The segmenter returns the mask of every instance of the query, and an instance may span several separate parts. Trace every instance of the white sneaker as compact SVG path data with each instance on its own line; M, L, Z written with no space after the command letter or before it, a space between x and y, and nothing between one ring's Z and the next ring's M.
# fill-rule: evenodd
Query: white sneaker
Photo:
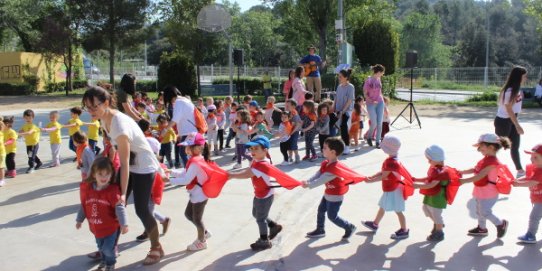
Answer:
M211 232L207 230L206 230L205 234L205 238L206 240L211 238L212 236Z
M349 146L345 146L345 148L343 152L343 155L347 155L351 153L350 152Z
M4 186L6 184L5 180L0 180L0 187Z
M525 176L525 174L526 174L524 170L520 170L522 171L517 171L516 178L520 178Z
M242 168L242 165L240 164L235 164L233 167L233 169L238 169Z
M187 250L190 251L197 251L202 250L207 248L207 246L206 242L201 242L200 240L196 239L191 245L187 246Z
M290 162L286 161L284 161L277 166L286 166L290 165Z

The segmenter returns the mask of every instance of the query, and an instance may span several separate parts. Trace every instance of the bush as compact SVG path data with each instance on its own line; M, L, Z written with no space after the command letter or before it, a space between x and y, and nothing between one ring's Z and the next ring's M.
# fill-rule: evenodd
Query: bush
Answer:
M483 93L474 95L466 100L469 102L476 102L489 101L496 102L498 98L498 94L496 92L490 91L484 91Z
M56 82L54 83L50 83L46 84L45 89L46 93L61 92L65 92L66 82ZM87 86L87 81L85 80L73 80L73 90L77 89L86 88Z
M31 92L32 87L26 83L0 83L0 96L15 95L28 95L32 94L32 90Z
M244 76L240 78L241 95L246 95L247 93L251 95L255 95L259 93L259 91L263 89L263 83L261 77L252 77ZM222 84L229 84L229 77L216 77L212 82L213 85ZM280 85L283 81L281 79L273 78L272 81L272 90L278 90ZM236 76L234 76L233 83L238 85L238 81ZM279 90L282 92L282 89ZM286 78L283 79L286 80Z
M23 79L29 88L30 93L35 93L37 90L39 82L39 77L35 75L23 75Z
M354 26L354 42L356 56L357 56L362 67L366 67L377 64L382 64L386 69L386 74L394 74L399 62L399 35L393 28L390 22L379 20L371 20L367 24Z
M195 91L197 88L197 80L193 62L187 57L183 55L180 52L176 51L170 53L166 52L162 54L158 72L158 85L159 89L163 89L166 85L172 85L177 87L181 91L183 95L195 96Z
M155 80L149 80L145 81L136 81L136 89L137 91L146 92L157 92L157 85ZM120 85L120 82L119 83Z

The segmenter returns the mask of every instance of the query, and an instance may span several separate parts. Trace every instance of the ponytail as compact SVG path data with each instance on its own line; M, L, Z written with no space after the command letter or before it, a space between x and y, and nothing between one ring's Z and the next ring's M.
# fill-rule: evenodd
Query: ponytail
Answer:
M384 72L385 72L385 68L384 66L380 64L376 64L376 65L370 67L373 72L373 73Z
M352 73L352 69L350 68L348 69L344 69L340 70L340 72L339 73L348 80L350 80L350 77Z
M202 153L202 157L203 155L205 161L208 162L212 161L211 158L211 154L209 146L210 145L206 142L203 147Z

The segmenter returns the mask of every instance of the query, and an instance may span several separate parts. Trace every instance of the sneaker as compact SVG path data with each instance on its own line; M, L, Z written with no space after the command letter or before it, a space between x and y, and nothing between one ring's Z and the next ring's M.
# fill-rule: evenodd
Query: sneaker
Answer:
M355 152L359 151L361 149L358 147L356 147L352 150Z
M294 163L294 162L293 158L289 158L288 164L291 165L295 164Z
M525 176L525 174L526 174L524 170L518 170L516 174L516 178L520 178Z
M406 230L400 229L393 233L390 238L396 240L400 240L405 239L409 237L409 231L408 229Z
M136 237L136 241L141 242L147 241L149 238L147 233L145 232L142 233L142 234Z
M483 229L478 226L477 227L472 229L468 231L468 235L473 236L486 236L488 235L488 231L487 229Z
M290 165L290 162L286 161L281 162L283 163L278 164L278 166L286 166Z
M217 150L215 150L214 153L215 156L218 156L219 155L219 151Z
M105 262L101 262L98 266L96 270L97 271L104 271L106 266Z
M347 241L352 235L352 234L356 232L357 228L355 225L351 224L351 226L350 224L346 230L345 228L345 233L342 237L343 242L344 241Z
M235 154L232 159L232 161L234 161L238 158L237 157Z
M345 146L343 153L343 155L347 155L351 153L350 152L349 146Z
M322 229L317 229L313 231L306 234L306 237L311 238L317 238L324 237L325 235L325 231Z
M278 224L274 225L276 226L270 227L270 230L269 239L272 240L281 232L283 228L282 225Z
M107 271L113 271L115 270L115 266L113 265L106 265L104 269L102 270Z
M187 246L187 250L190 251L197 251L202 250L207 248L207 246L206 242L201 242L200 240L196 239L191 245Z
M44 164L42 162L38 162L34 168L36 170L37 170Z
M307 155L303 157L302 160L302 161L306 161L310 159L310 157L311 156Z
M162 224L161 222L162 226L162 236L163 236L167 233L171 220L168 216Z
M15 177L14 174L15 171L13 170L8 170L5 174L5 178L13 178Z
M6 184L5 180L0 180L0 187L4 186Z
M427 237L427 241L430 241L439 242L443 240L444 240L444 235L443 231L439 231L435 230Z
M369 229L373 232L376 232L378 229L378 225L376 224L372 221L366 221L362 223L362 225Z
M270 240L264 240L260 238L256 241L256 242L250 245L251 249L255 251L258 251L268 249L272 247L272 244Z
M296 164L300 162L300 156L299 155L295 155L295 162Z
M210 239L212 236L211 232L207 230L205 231L205 235L204 235L206 240Z
M528 231L525 235L517 237L520 243L529 244L535 244L537 242L536 239L535 235L534 235L529 232Z
M308 160L311 162L315 162L314 161L318 160L318 156L316 155L315 155L311 156L312 157Z
M97 251L87 254L87 258L88 257L95 260L101 260L102 257L100 252L98 251Z
M500 238L501 238L506 234L508 225L508 221L503 219L501 225L497 226L497 237Z
M367 138L367 144L372 147L373 145L373 143L371 138Z
M380 149L381 147L380 148L380 143L378 142L376 142L376 146L375 147L376 149Z
M77 161L77 157L75 157L72 161L72 162L76 162Z
M30 167L26 170L27 175L28 174L30 174L34 173L34 168Z
M242 165L240 164L235 164L233 167L233 169L238 169L242 168Z

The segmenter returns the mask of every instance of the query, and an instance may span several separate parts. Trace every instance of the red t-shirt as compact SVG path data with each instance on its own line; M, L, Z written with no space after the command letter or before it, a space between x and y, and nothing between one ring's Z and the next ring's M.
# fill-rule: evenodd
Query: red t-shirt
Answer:
M84 182L80 183L80 193L81 203L91 231L97 238L102 238L113 234L119 227L119 222L116 216L115 209L120 197L120 189L118 185L111 184L106 188L100 191L93 189L92 184Z
M534 203L542 203L542 168L534 168L531 176L530 174L529 174L526 179L531 180L537 181L538 183L537 185L530 187L529 186L530 192L531 202Z

